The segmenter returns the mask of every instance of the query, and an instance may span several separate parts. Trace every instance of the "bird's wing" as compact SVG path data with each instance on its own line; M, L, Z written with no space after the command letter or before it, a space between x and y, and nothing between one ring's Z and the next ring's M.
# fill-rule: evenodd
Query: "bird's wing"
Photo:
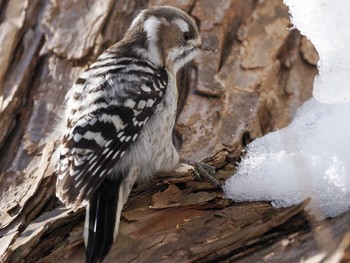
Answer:
M79 78L68 95L68 103L66 115L73 115L66 118L67 122L67 131L62 140L59 163L57 169L58 176L56 190L56 194L62 202L69 206L77 207L82 202L89 199L107 176L112 173L115 166L136 140L143 127L159 105L166 90L168 78L165 70L155 69L142 70L136 66L131 66L115 70L110 70L101 75L97 75L96 70L87 74L83 74L84 78ZM74 100L79 100L78 106L68 106L74 104ZM92 100L91 93L95 93Z

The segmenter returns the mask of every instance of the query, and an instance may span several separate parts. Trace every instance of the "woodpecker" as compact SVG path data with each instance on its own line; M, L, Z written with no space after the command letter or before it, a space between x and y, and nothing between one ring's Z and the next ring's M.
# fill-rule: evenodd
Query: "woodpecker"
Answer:
M193 19L182 10L167 5L144 10L136 17L122 39L102 53L94 63L78 78L73 86L67 93L62 117L58 125L61 135L60 144L56 152L57 158L56 172L57 176L56 195L66 206L75 210L81 206L86 206L84 237L86 249L86 263L101 262L107 254L116 238L122 209L136 180L147 179L157 172L173 171L179 163L179 155L172 142L172 133L175 123L178 93L176 83L176 72L191 60L202 50L214 51L203 45L198 34L198 29Z

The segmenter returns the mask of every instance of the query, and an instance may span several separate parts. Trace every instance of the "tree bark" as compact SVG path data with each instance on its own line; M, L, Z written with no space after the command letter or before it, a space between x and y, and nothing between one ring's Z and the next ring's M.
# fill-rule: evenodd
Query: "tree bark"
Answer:
M55 176L49 162L56 143L48 138L67 91L78 77L97 57L104 49L119 40L140 10L153 5L170 4L181 8L193 16L198 23L203 41L220 52L202 55L178 74L179 99L178 116L174 139L181 149L181 155L192 159L203 160L217 168L218 178L223 181L234 173L235 166L248 143L254 139L288 124L299 105L311 96L313 79L316 73L317 54L312 45L296 30L292 31L287 9L280 0L261 1L249 0L144 0L140 1L112 0L101 1L85 0L70 1L66 0L0 0L0 110L0 262L84 262L82 235L84 209L75 212L65 209L55 198ZM224 198L224 193L209 183L197 180L189 167L183 166L170 175L158 175L149 182L140 183L135 187L123 212L119 238L104 262L207 262L230 261L253 262L259 261L292 262L316 255L324 257L341 254L344 260L350 256L343 253L349 245L349 212L334 219L316 223L304 210L308 201L290 208L276 209L266 203L252 203L236 204ZM332 233L331 245L322 239Z

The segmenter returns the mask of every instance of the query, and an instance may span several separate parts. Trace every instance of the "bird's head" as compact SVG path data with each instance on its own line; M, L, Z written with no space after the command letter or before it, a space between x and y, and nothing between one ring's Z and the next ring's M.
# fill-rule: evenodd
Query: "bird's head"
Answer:
M127 38L131 39L137 44L132 47L137 54L160 67L165 67L175 73L183 66L197 55L201 50L210 51L215 51L203 45L198 33L198 29L194 20L187 14L183 11L177 8L168 6L159 6L142 11L133 21L126 35Z

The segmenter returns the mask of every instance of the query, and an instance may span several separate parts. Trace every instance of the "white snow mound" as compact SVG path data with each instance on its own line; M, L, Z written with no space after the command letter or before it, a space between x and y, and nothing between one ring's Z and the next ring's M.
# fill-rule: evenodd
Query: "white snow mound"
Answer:
M226 181L225 186L226 196L236 201L271 201L275 207L284 207L299 203L311 196L311 212L319 218L335 216L347 210L350 206L350 103L328 105L310 98L298 111L293 121L288 127L269 134L252 142L248 147L246 155L240 164L235 175Z

